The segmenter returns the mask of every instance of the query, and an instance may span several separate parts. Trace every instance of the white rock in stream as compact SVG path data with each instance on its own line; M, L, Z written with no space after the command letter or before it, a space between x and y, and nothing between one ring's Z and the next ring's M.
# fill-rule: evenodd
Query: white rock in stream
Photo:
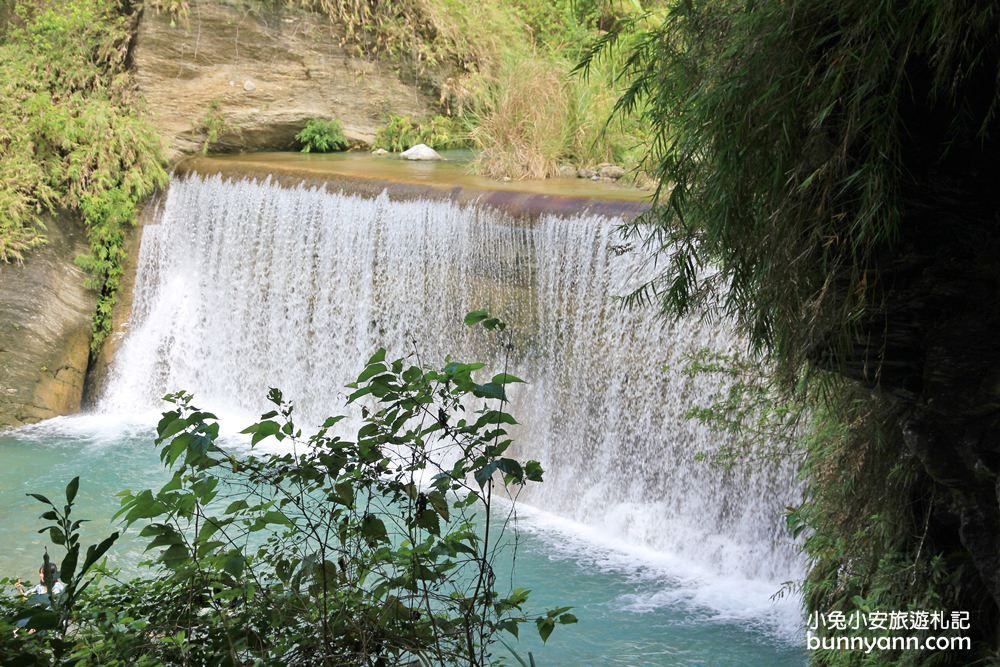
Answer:
M414 146L400 154L401 158L409 160L444 160L438 152L426 145L421 143Z

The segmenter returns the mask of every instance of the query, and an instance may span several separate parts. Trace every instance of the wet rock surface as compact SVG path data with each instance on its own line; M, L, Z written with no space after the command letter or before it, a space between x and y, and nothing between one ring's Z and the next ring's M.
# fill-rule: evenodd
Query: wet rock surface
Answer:
M88 250L84 234L78 223L64 216L47 221L48 244L33 251L24 264L0 264L0 428L25 424L76 411L80 407L90 350L91 320L96 304L96 293L83 287L87 275L73 263L74 258Z

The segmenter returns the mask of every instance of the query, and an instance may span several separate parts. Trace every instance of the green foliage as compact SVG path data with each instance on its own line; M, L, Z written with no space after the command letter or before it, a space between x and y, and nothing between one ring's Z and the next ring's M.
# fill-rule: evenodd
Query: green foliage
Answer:
M476 166L480 172L495 178L545 178L555 172L563 152L563 129L569 112L569 97L567 89L568 67L540 59L511 60L496 81L487 85L475 112L474 128L470 135L480 152Z
M633 174L642 168L643 147L648 144L644 120L632 118L607 124L619 92L613 66L587 77L570 77L571 67L601 33L643 10L641 3L631 0L530 0L471 2L459 0L408 0L388 3L369 0L286 0L290 4L325 12L344 34L344 43L359 53L390 61L405 76L439 97L443 113L425 120L391 114L378 132L373 147L399 153L421 142L438 150L469 147L479 148L484 155L476 170L497 178L544 177L553 174L560 163L591 167L603 163L621 164ZM159 0L152 6L170 10L175 17L185 17L185 8Z
M978 46L995 38L992 7L966 11L951 3L869 3L864 1L801 3L775 0L750 4L726 0L721 2L678 2L665 12L629 20L596 44L584 66L626 34L624 77L630 84L617 106L620 112L641 114L654 130L650 150L660 182L659 207L632 229L660 256L663 271L634 296L637 301L655 301L674 314L716 304L735 319L756 350L778 351L778 361L798 368L810 356L826 355L832 364L846 357L864 310L877 307L881 296L875 262L899 234L903 184L901 115L907 106L909 66L919 69L928 63L929 99L944 99L971 74L965 62L976 62ZM964 119L985 131L996 107L986 104L988 116Z
M0 652L28 647L37 655L72 655L73 664L236 664L286 665L497 664L493 646L503 632L517 637L522 624L533 624L544 641L557 625L577 622L567 606L528 615L526 589L502 587L494 571L499 559L515 557L505 536L514 507L497 503L495 493L514 498L520 486L543 481L539 462L511 459L509 427L518 423L506 410L508 385L522 381L505 371L484 382L476 378L484 364L449 360L440 368L419 365L418 356L390 360L382 349L375 352L350 388L353 413L330 418L309 436L294 421L294 406L275 388L268 393L274 409L243 431L251 437L251 452L239 455L219 446L219 423L182 391L166 397L173 405L156 426L161 458L174 475L160 490L123 491L120 517L147 541L149 575L91 592L84 600L67 587L66 621L60 634L29 637L0 632ZM69 504L64 515L54 510L44 516L57 522L49 531L54 543L71 547L62 567L72 573L75 524L68 524ZM505 324L481 310L468 315L467 324L502 334ZM257 445L280 443L282 453L257 454ZM92 552L99 557L111 543L106 541ZM356 425L354 438L347 437L349 423ZM68 504L77 484L76 479L67 491ZM92 564L91 551L79 576ZM17 618L16 606L3 616Z
M576 59L596 32L615 24L620 18L642 10L641 4L634 0L518 0L510 2L489 1L472 3L455 0L405 0L389 3L366 0L287 0L292 4L325 12L345 31L345 41L364 53L396 61L439 87L441 82L433 80L446 68L456 68L450 76L481 73L491 74L500 63L502 57L516 52L525 55L537 51ZM156 0L154 6L178 5L164 0Z
M455 119L439 115L423 121L416 120L409 116L390 115L383 126L377 130L374 144L374 148L380 148L393 152L402 152L418 144L422 143L436 150L462 148L468 145L467 135Z
M221 137L229 128L221 109L220 101L214 100L209 105L207 111L198 124L197 129L204 137L201 149L203 155L207 154L213 145L217 143Z
M779 595L790 589L801 592L808 612L845 614L902 611L965 611L989 607L988 593L969 576L975 568L961 552L936 549L932 534L939 529L930 518L946 500L936 493L914 457L907 455L894 421L897 415L873 394L831 373L816 373L791 390L766 366L741 356L703 351L691 356L682 372L719 386L706 405L691 406L687 416L722 434L728 442L704 458L723 468L757 465L763 460L791 457L803 461L800 474L806 483L806 495L800 506L788 508L786 519L789 532L800 541L811 566L804 582L787 582ZM988 628L973 631L972 651L876 650L868 654L859 651L821 650L811 654L813 664L834 667L973 664L977 658L987 665L991 650ZM900 630L831 632L821 627L819 634L916 637L922 640L936 631Z
M594 67L587 77L572 75L570 62L555 55L545 58L524 58L508 60L495 80L485 85L470 115L471 138L481 151L477 165L479 171L495 178L543 178L553 175L560 164L589 167L604 163L618 164L631 171L640 167L644 149L643 139L645 132L642 122L633 117L611 119L618 96L610 66Z
M126 229L134 222L137 203L165 181L158 136L136 113L137 97L124 67L130 40L129 17L120 14L119 4L110 0L74 0L58 3L20 1L13 4L15 16L0 48L0 261L20 261L27 250L44 242L43 214L67 210L82 216L91 250L77 262L90 273L92 286L101 292L94 323L95 348L110 329L110 315L121 276Z
M801 507L789 509L788 524L793 533L805 538L804 549L810 560L810 570L802 588L807 610L820 612L921 611L971 611L973 619L971 632L960 633L973 638L970 651L880 650L867 655L854 651L818 651L813 664L834 667L876 666L889 664L907 666L989 664L995 656L988 627L976 627L988 618L989 594L974 580L974 569L965 554L954 550L941 551L935 548L933 513L943 501L923 473L918 461L907 454L894 423L896 415L868 392L841 381L836 399L827 399L815 412L803 439L806 455L803 474L808 481L808 495ZM941 632L912 630L905 633L922 639ZM900 634L899 630L869 631L869 636Z
M335 119L328 120L312 119L306 125L294 138L302 145L301 151L306 153L313 152L325 153L346 150L349 145L348 139L344 134L341 124Z
M803 535L812 566L804 588L808 611L824 612L857 608L965 610L980 618L973 654L817 654L817 664L986 664L997 657L997 601L989 591L993 552L978 545L995 533L995 472L945 468L934 460L987 457L992 444L947 449L980 414L993 413L992 396L950 413L927 388L952 372L975 386L974 361L959 362L965 331L951 330L931 344L924 338L934 327L972 328L979 314L938 323L939 308L920 308L927 288L911 276L927 272L950 285L939 309L981 307L963 304L961 294L982 280L967 266L993 266L997 120L998 16L994 7L972 3L782 2L674 2L663 12L625 21L596 44L584 68L618 42L629 87L616 105L621 113L641 115L653 130L650 152L660 183L657 207L628 230L651 250L660 273L632 296L632 303L656 303L671 315L706 309L732 317L757 358L774 367L773 383L786 389L807 378L808 428L800 421L807 485L807 501L788 515L791 528ZM991 517L982 531L966 519L980 511ZM926 446L920 438L937 428L950 433ZM754 419L727 406L714 416Z
M187 18L190 10L190 3L186 0L147 0L146 5L157 11L164 11L170 14L172 19L179 18Z
M596 35L618 24L624 18L644 11L641 3L635 0L514 0L510 4L514 7L518 16L530 30L536 49L543 53L575 61L582 57ZM647 2L646 5L653 5L657 2Z
M633 169L641 166L641 147L647 144L644 121L632 119L606 125L618 95L611 67L589 78L570 78L571 66L602 31L643 9L639 3L613 0L517 0L513 2L441 0L395 2L300 0L298 4L324 11L346 30L346 40L364 53L390 59L438 94L445 115L422 120L391 115L376 137L375 147L398 153L422 142L438 150L470 146L481 149L485 155L476 168L489 176L509 178L544 177L553 174L559 162L588 167L608 161Z
M64 548L65 554L58 568L58 579L66 586L58 595L52 591L57 577L49 570L50 558L48 552L44 552L42 568L44 584L50 592L40 602L37 595L24 599L0 600L0 653L4 658L4 665L22 665L76 664L75 640L69 635L75 630L70 626L78 617L81 605L86 604L84 594L97 579L98 564L118 539L119 533L115 532L97 544L88 546L81 564L80 528L86 519L70 519L80 482L76 476L66 487L63 509L43 495L33 493L27 494L50 508L39 517L52 523L39 530L48 534L52 544ZM45 640L40 642L31 635L36 632Z
M489 70L502 43L523 42L524 27L504 3L467 3L456 0L405 0L389 3L370 0L287 0L291 4L321 11L329 15L343 32L346 43L361 53L393 61L431 86L438 71L445 67L456 67L461 73Z
M713 431L727 436L721 445L711 452L697 452L696 457L726 469L744 465L756 465L763 461L776 461L795 456L801 449L801 440L804 424L809 418L808 406L813 402L808 382L803 381L790 390L775 378L770 367L746 356L733 353L727 354L704 348L686 357L686 365L679 371L703 385L714 387L707 403L691 406L685 414L687 419L695 420Z

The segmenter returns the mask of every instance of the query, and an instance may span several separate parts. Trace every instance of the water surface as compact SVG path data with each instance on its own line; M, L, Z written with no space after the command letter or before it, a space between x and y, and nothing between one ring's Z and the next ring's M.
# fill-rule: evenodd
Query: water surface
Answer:
M695 591L704 589L704 582L687 581L675 575L664 558L640 549L616 548L593 535L587 527L525 506L519 513L517 558L513 576L501 569L499 578L531 590L531 606L535 611L555 606L573 606L578 625L558 627L544 647L530 625L523 628L521 641L511 644L522 656L532 651L538 665L620 665L632 667L679 667L692 665L797 667L806 664L804 651L797 644L797 634L770 622L764 612L759 619L741 612L739 600L731 600L732 614L699 602ZM81 415L60 418L0 434L0 570L5 576L31 578L46 546L58 561L63 553L36 532L43 505L23 494L36 491L59 503L66 482L77 474L81 477L76 516L93 520L84 525L84 545L95 542L117 528L109 519L119 506L117 493L123 489L158 488L168 477L159 463L152 424L104 415ZM143 558L142 543L135 536L136 527L109 552L108 561L127 575L137 572L136 564ZM507 652L498 645L498 655Z

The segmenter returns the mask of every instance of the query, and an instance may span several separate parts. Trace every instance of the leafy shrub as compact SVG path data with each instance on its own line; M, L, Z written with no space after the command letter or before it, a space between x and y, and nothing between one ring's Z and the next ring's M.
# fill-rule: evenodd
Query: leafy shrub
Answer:
M127 16L121 16L119 3L108 0L70 0L60 3L15 2L13 19L0 46L0 157L0 261L21 261L26 251L44 241L43 214L67 210L83 217L91 252L77 262L91 274L91 285L101 293L93 324L95 349L110 330L110 316L121 277L126 230L134 221L137 203L166 181L158 135L137 113L137 100L125 67L131 35Z
M331 417L309 437L294 423L294 406L275 388L268 395L275 408L245 430L254 446L269 439L285 444L285 454L236 456L218 446L219 426L214 416L193 406L191 395L180 392L166 398L174 404L157 426L161 458L174 473L159 491L124 492L120 514L128 525L139 525L152 556L150 575L81 596L56 597L51 611L7 603L2 619L31 618L32 627L54 631L46 636L15 635L0 621L0 651L4 656L55 657L70 654L82 664L118 664L123 655L144 664L279 664L283 665L496 664L491 648L504 631L517 637L519 625L531 622L545 641L556 626L577 621L566 607L531 616L525 610L529 592L519 588L501 589L493 567L516 547L503 537L513 507L496 503L498 492L515 499L517 487L542 481L541 465L505 456L512 443L506 428L518 422L505 411L508 385L522 381L505 371L480 384L474 376L484 365L449 361L439 368L417 365L418 356L390 360L378 349L351 387L357 437L346 439L348 416ZM53 543L77 550L79 523L68 522L76 481L63 515L53 508L43 516L57 522ZM468 315L465 322L503 333L504 324L481 310ZM84 588L68 554L62 567L69 575L67 592ZM80 575L114 542L114 535L88 554Z
M216 144L228 128L225 118L221 111L221 105L219 101L213 100L209 105L207 111L200 121L197 129L204 137L201 150L202 154L207 154L213 145Z
M349 142L343 131L341 124L336 120L311 119L300 132L296 134L295 138L302 146L301 151L306 153L313 152L325 153L329 152L342 151L348 148Z
M796 4L768 1L758 3L677 2L629 44L622 78L631 83L618 108L644 115L654 129L650 149L662 190L654 211L630 229L659 264L654 278L633 295L633 303L659 303L669 315L706 310L730 317L751 347L777 369L779 383L805 379L814 387L806 397L813 420L804 433L806 502L789 514L789 524L804 537L811 568L803 592L808 612L927 609L972 611L971 651L815 652L814 665L992 664L1000 646L1000 596L996 583L996 472L984 475L979 466L996 448L980 435L980 415L994 410L993 394L965 389L982 385L996 359L969 346L997 321L975 292L984 275L997 273L995 224L998 139L997 105L998 15L993 6L930 2L877 4L848 1ZM952 288L939 302L924 306L921 298L944 281ZM959 394L961 407L930 407ZM913 382L910 378L949 377L953 381ZM929 329L948 332L935 339L922 334Z
M50 593L46 596L35 595L25 600L0 599L0 653L4 658L4 664L17 665L42 665L58 663L72 652L72 643L65 638L80 611L81 604L86 605L85 591L98 579L98 563L118 539L119 533L115 532L98 544L89 546L81 563L80 527L86 520L71 520L72 510L80 484L79 476L70 481L65 490L65 503L61 511L57 504L40 494L28 494L48 507L40 518L51 523L38 532L47 532L53 544L63 547L66 553L58 568L58 578L66 585L60 594ZM50 569L50 558L47 550L43 556L44 585L51 591L57 578ZM34 641L32 635L37 631L46 641Z

